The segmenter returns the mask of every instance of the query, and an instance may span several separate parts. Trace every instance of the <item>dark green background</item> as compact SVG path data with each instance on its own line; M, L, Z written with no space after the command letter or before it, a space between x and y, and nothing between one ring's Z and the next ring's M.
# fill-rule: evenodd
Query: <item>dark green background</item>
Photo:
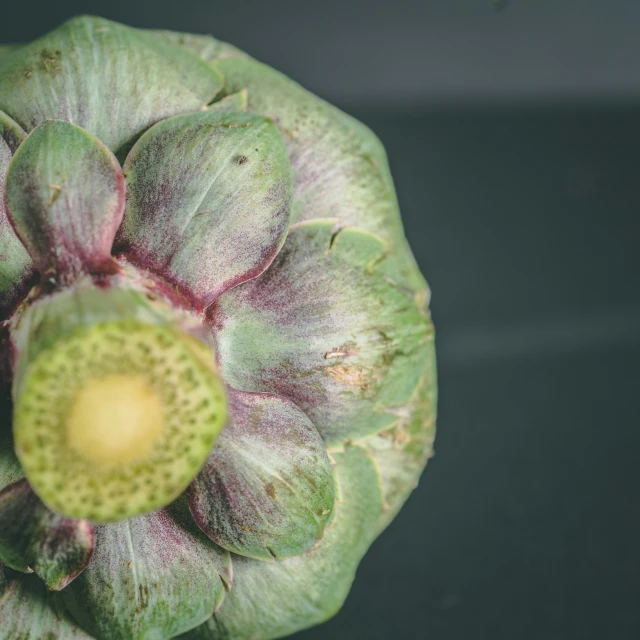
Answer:
M640 199L640 3L632 1L464 1L306 0L107 2L59 1L36 7L31 3L12 3L1 10L0 42L31 40L73 14L91 12L139 26L208 32L236 44L286 72L371 125L387 146L410 241L433 290L433 313L437 324L441 391L437 454L405 509L364 560L346 607L331 623L298 635L298 639L563 640L640 639L640 509L638 505L640 305L639 211Z

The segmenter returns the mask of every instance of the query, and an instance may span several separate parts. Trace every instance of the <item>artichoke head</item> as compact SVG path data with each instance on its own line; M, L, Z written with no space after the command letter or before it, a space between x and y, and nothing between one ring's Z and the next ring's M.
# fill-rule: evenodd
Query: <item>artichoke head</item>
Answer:
M363 554L404 503L432 452L436 403L434 336L428 308L429 294L405 239L384 148L365 126L235 48L210 37L138 30L97 18L81 16L27 46L0 48L0 639L121 640L184 638L217 640L276 639L330 618L342 605Z

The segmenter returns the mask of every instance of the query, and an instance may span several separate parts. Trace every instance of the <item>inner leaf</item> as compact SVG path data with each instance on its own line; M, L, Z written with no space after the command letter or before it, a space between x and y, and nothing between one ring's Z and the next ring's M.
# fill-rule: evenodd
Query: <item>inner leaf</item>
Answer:
M6 201L9 217L42 276L60 278L65 281L73 280L81 273L98 273L112 271L110 254L114 236L121 221L124 208L124 180L119 164L111 152L93 136L81 128L66 122L52 120L39 125L18 149L9 167L6 180Z
M204 308L224 291L261 273L267 268L281 247L288 227L292 189L292 178L287 151L275 125L268 119L238 112L215 110L172 118L155 126L142 137L131 151L124 166L127 186L127 202L124 222L117 241L117 248L139 267L148 269L175 283L197 308Z
M190 506L196 522L216 543L237 554L266 560L296 555L311 548L321 536L334 507L335 491L333 472L323 442L314 426L302 411L291 402L273 395L245 393L230 390L230 419L202 470L190 487Z

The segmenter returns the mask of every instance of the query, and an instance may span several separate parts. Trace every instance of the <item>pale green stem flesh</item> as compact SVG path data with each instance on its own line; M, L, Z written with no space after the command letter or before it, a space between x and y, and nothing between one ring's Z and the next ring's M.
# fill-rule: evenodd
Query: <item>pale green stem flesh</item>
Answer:
M31 486L47 506L67 516L101 522L124 519L164 507L180 495L202 467L226 418L226 397L223 385L215 370L212 350L174 323L168 310L153 306L141 292L115 287L101 289L92 285L80 285L33 302L14 323L13 337L19 353L14 380L14 435L16 452Z

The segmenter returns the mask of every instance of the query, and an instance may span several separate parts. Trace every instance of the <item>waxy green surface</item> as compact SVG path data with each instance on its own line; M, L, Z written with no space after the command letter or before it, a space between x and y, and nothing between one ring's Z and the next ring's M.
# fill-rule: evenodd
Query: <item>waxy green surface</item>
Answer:
M62 594L48 591L46 586L36 575L25 575L11 570L0 564L0 619L2 623L0 634L1 640L41 640L50 638L57 640L91 640L92 636L80 627L67 610L62 601Z
M149 33L95 17L77 17L42 38L0 58L0 109L11 115L27 132L48 119L66 120L89 131L114 152L124 152L144 130L156 122L173 115L199 110L213 99L222 87L222 77L202 60L179 46L161 40Z
M124 222L117 243L130 261L145 266L173 283L200 308L206 307L224 291L263 272L278 253L288 230L292 189L291 170L286 149L277 128L268 119L242 113L214 110L168 119L154 126L135 144L124 165L127 189L127 203Z
M0 428L0 490L22 479L24 475L14 449L14 443L10 425L4 423Z
M225 52L212 64L225 78L224 92L231 93L246 89L248 93L248 110L268 116L277 122L287 144L294 174L294 204L292 214L292 222L321 218L339 218L345 226L354 226L377 235L389 243L399 265L400 284L420 294L426 286L404 237L395 191L385 151L380 141L368 127L309 92L279 72L256 61Z
M21 244L0 204L0 237L6 249L0 260L0 309L9 316L37 279L82 283L98 270L101 284L133 280L155 300L171 300L191 320L203 321L217 352L198 350L202 365L219 371L230 398L230 418L199 476L177 502L150 514L98 526L74 523L55 553L46 544L61 528L61 517L45 507L29 489L15 454L9 425L0 425L0 523L12 519L18 494L31 513L24 536L9 526L0 542L0 640L52 638L122 640L183 637L195 640L272 640L331 618L344 602L363 554L404 504L432 451L436 405L434 334L428 308L429 292L406 243L384 148L368 128L237 49L207 36L137 30L97 18L81 17L27 46L0 50L0 179L10 170L8 201ZM18 372L49 346L50 333L33 331L50 313L32 304L29 330L13 331ZM87 308L97 318L114 319L128 303L97 292ZM57 331L68 336L86 314L69 310ZM167 317L135 302L141 321L163 325ZM77 573L90 549L85 535L95 529L95 548L86 569ZM32 568L61 593L48 592L42 578L7 568L7 562L20 569ZM56 171L64 170L66 191L53 189Z
M379 475L371 458L359 447L347 446L345 450L334 455L339 489L335 522L326 532L322 544L308 553L274 563L255 563L248 559L234 557L234 588L229 592L227 606L202 626L186 636L186 640L266 640L280 637L325 620L337 613L348 593L358 564L375 535L376 525L382 506Z
M308 414L328 446L368 436L392 424L396 418L393 412L408 403L418 383L429 345L429 321L411 295L385 275L388 246L373 234L349 228L342 229L336 220L305 222L292 229L283 248L271 267L264 275L231 290L214 305L211 312L222 375L230 385L246 391L278 393L293 400Z
M32 131L16 152L7 170L5 185L5 201L9 220L42 276L69 283L84 273L98 273L111 271L111 249L115 234L122 220L125 197L123 173L116 158L98 139L79 127L64 121L48 120Z
M170 638L192 628L210 617L224 602L227 587L231 582L231 563L229 554L209 540L197 527L191 518L185 500L180 500L169 507L153 513L112 524L99 526L96 530L96 550L90 566L63 592L65 601L75 618L95 637L106 640L128 640L132 638Z
M34 274L34 267L31 259L23 244L18 238L8 218L5 203L5 186L6 173L12 158L19 146L25 140L26 134L16 122L0 111L0 319L4 319L27 292L29 281Z
M266 560L297 555L309 550L321 537L334 507L335 493L333 470L323 442L313 423L294 403L274 395L245 393L233 390L229 394L230 418L202 471L191 485L189 492L192 515L200 527L221 546L239 555Z
M89 522L63 517L49 510L32 491L27 481L23 480L8 487L0 493L0 559L6 566L19 571L28 573L35 572L45 583L50 590L61 591L86 568L94 551L94 528Z

